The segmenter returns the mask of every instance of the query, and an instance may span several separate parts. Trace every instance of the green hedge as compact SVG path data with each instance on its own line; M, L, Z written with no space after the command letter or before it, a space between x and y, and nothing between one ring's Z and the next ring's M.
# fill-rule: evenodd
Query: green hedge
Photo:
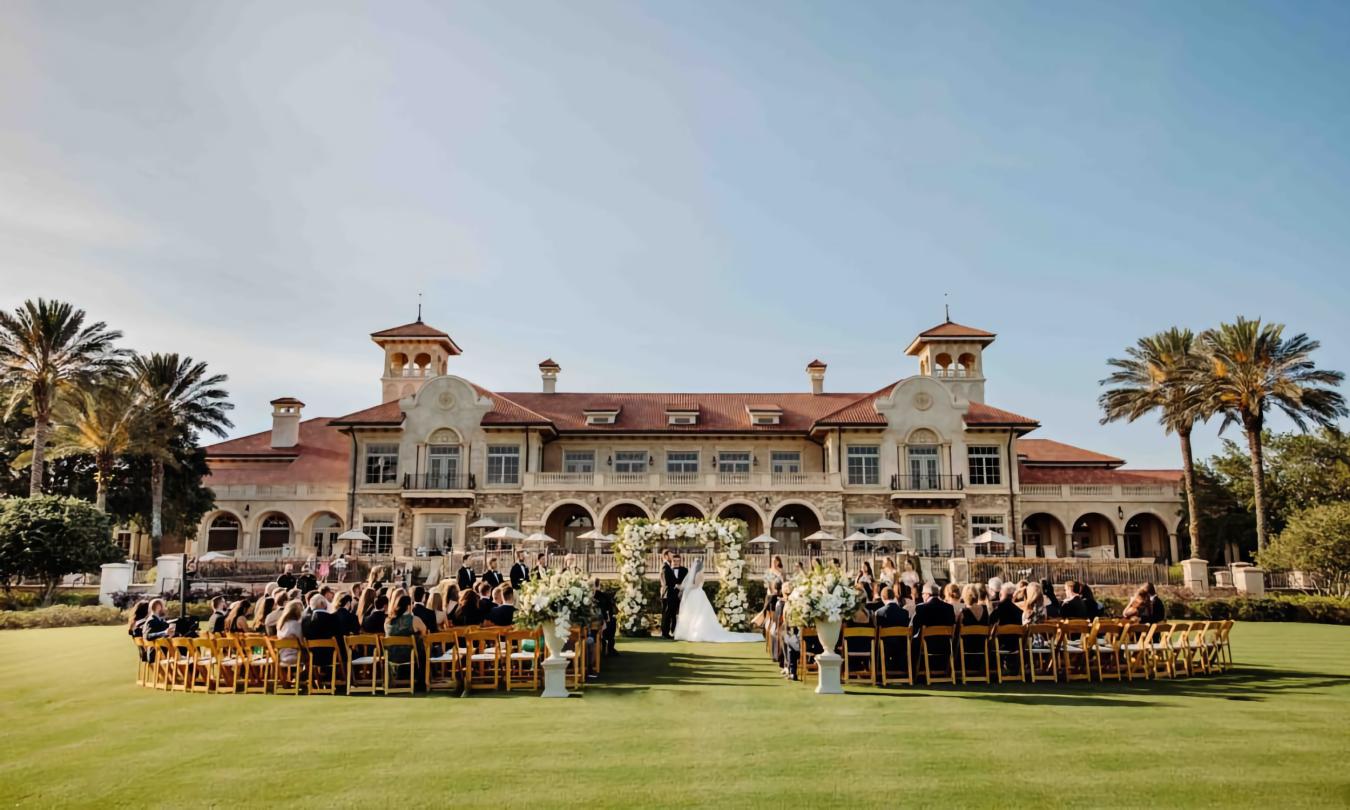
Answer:
M6 593L0 592L0 611L13 611L39 608L39 595L33 591L16 589ZM94 592L58 592L53 598L53 605L84 606L96 606L98 602L98 594Z
M1350 598L1304 595L1276 595L1257 598L1238 597L1185 600L1165 600L1169 619L1181 619L1302 622L1350 625ZM1126 600L1109 597L1103 600L1107 615L1120 616L1126 604Z
M128 620L123 612L113 607L56 605L51 607L23 610L8 610L0 611L0 630L48 628L94 625L116 625L123 624Z

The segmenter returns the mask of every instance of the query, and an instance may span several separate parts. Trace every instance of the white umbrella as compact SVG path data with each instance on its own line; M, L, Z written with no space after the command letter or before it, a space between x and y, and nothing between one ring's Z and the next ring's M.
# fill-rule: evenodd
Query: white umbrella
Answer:
M900 524L887 518L882 518L865 525L865 528L871 530L883 530L898 531L903 528Z
M971 542L976 544L989 543L996 543L1002 545L1012 545L1015 541L999 533L992 530L987 530L974 538Z
M758 536L747 541L749 545L762 545L766 546L774 544L778 542L774 537L766 533Z
M577 539L586 540L605 540L608 536L597 528L594 528L577 536Z
M824 530L820 530L804 538L805 541L814 542L835 541L839 539L829 532Z
M467 525L467 528L475 529L494 529L499 527L502 525L490 517L485 516Z
M526 535L511 527L507 526L503 526L493 531L487 533L482 536L486 539L517 541L525 539Z
M910 538L902 533L896 531L886 530L871 537L875 542L902 543L913 542Z
M845 542L855 543L860 542L868 543L872 541L873 537L859 530L853 532L845 538Z
M545 533L541 532L535 532L523 538L526 543L548 545L557 543L558 541Z
M227 559L233 559L233 555L231 554L219 551L211 551L197 558L199 562L209 562Z

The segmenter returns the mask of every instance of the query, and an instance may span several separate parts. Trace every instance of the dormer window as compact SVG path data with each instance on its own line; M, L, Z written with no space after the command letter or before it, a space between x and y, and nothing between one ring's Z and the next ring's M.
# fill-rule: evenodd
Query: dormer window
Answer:
M619 406L597 406L584 409L585 419L587 425L612 425L616 424L618 416L621 410Z
M752 424L756 426L778 425L781 421L781 408L777 405L765 403L747 404L746 409Z
M680 403L682 404L667 404L666 409L667 420L669 425L684 426L698 425L700 409L697 404Z

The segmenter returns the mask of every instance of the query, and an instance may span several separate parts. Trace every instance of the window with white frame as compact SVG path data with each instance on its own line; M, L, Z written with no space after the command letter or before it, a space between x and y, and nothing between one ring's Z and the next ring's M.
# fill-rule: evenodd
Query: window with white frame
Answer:
M994 515L970 515L970 535L972 539L989 530L1006 536L1005 525L1005 516L1000 514Z
M723 451L718 454L718 472L730 474L749 474L751 467L751 453L747 451Z
M563 471L567 473L594 473L594 450L565 450L563 460Z
M393 553L394 519L393 515L364 515L362 519L362 531L370 540L363 540L361 544L361 555L389 555Z
M847 448L847 466L848 484L853 485L877 485L879 481L879 468L880 448L876 445L852 445Z
M451 552L454 546L454 531L457 520L456 515L444 514L432 514L426 516L424 522L423 541L422 545L430 551Z
M487 449L487 484L519 484L521 453L521 448L517 445L489 445Z
M625 450L614 452L614 469L615 473L634 474L647 473L648 455L645 450Z
M697 474L699 470L699 451L669 451L666 455L666 470L668 474L679 475L690 475Z
M937 550L942 544L942 517L933 515L915 515L910 517L910 533L915 542L917 548L921 550Z
M771 472L776 473L801 473L801 451L772 451L771 458Z
M370 443L365 446L365 484L381 484L394 482L397 478L399 447L397 443Z
M971 485L997 485L1001 484L1000 446L996 445L973 445L968 448L968 466Z

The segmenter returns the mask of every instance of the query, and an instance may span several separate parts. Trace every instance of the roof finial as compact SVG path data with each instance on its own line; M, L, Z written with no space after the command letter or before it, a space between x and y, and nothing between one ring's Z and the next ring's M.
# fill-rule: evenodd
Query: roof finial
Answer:
M421 324L422 320L422 294L419 290L418 294L417 317L416 322Z
M947 300L949 293L944 292L944 301L945 319L947 323L951 323L949 302L947 304Z

